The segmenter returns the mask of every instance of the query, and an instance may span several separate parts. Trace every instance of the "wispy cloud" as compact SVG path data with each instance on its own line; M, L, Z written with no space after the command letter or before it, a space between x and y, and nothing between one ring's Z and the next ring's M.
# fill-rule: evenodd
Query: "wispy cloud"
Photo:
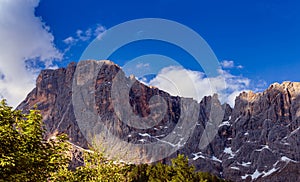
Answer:
M48 68L55 66L53 61L62 59L63 56L53 43L54 37L49 31L50 29L40 18L35 16L35 8L39 5L39 0L6 1L1 0L0 3L0 41L1 39L0 48L0 68L1 72L0 87L0 94L7 99L10 105L15 106L23 99L24 99L30 90L34 87L35 79L36 74L32 72L31 67L27 64L26 60L38 60L41 67Z
M221 64L223 68L233 68L234 66L234 62L232 60L228 61L229 60L225 60L221 62Z
M77 29L76 34L79 40L83 41L87 41L91 39L92 33L92 32L91 28L88 28L88 29L84 31L80 30L78 30Z
M82 42L88 42L95 38L101 39L101 38L103 34L106 30L107 29L103 26L99 24L96 24L98 25L94 28L88 28L85 30L78 29L75 34L76 35L70 36L68 37L63 40L64 43L69 46L67 49L68 50L77 43Z
M71 37L68 37L62 41L66 44L72 44L76 42L76 39L70 36Z
M241 65L237 65L239 66L236 66L236 68L241 69L245 68Z
M235 68L240 69L244 68L243 67L242 65L238 65L236 66L233 60L223 60L221 63L222 68L227 69Z
M103 26L99 24L98 24L96 29L94 31L94 36L98 38L99 39L101 39L102 36L106 30L107 29Z
M150 67L150 63L138 63L136 66L136 68L146 68Z

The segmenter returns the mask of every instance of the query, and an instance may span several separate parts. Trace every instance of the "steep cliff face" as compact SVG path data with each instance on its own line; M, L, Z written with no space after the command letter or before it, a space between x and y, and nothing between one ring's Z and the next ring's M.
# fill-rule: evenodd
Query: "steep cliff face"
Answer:
M127 78L118 66L108 61L96 62L91 61L78 65L71 63L66 69L50 70L45 70L41 72L37 80L36 87L17 108L26 111L36 106L41 110L47 131L47 137L63 132L68 134L72 143L77 146L85 148L92 143L91 136L105 146L106 152L110 155L117 153L127 161L140 162L150 162L161 160L167 163L178 153L182 153L188 156L191 162L198 170L207 171L234 181L281 181L286 178L295 181L300 180L299 170L300 152L300 83L286 82L282 84L273 84L264 93L242 93L236 99L235 108L230 108L228 104L221 105L216 96L206 97L198 104L195 100L171 96L156 88L146 86L137 81L132 77ZM94 77L90 77L89 72L94 70L85 65L100 65L101 66ZM87 115L89 110L93 115ZM91 101L95 106L90 106Z
M232 133L228 139L230 142L229 148L233 153L233 157L223 158L224 176L234 180L239 180L231 176L242 176L242 179L249 180L259 179L262 181L286 181L284 179L290 179L290 181L299 181L300 141L300 125L299 121L300 101L300 83L285 82L281 85L277 83L273 84L264 92L255 94L251 92L246 93L242 93L236 98L235 107L233 110L230 122L230 129ZM281 174L276 176L276 173Z
M66 69L62 68L55 70L43 70L38 77L36 83L36 87L30 92L26 98L17 108L26 111L35 107L36 106L40 110L43 117L44 124L46 128L48 137L50 137L58 133L66 133L70 137L70 141L75 144L83 147L87 147L87 143L79 128L78 128L73 110L72 99L72 87L73 77L76 67L76 63L70 63Z

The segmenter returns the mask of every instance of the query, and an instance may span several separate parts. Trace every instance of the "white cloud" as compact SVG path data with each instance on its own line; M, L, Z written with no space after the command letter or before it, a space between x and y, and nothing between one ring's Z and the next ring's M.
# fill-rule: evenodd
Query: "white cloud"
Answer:
M78 29L75 34L74 36L70 36L64 39L63 41L66 45L67 46L64 50L65 58L68 58L68 53L72 48L73 47L81 43L87 43L91 42L94 38L96 38L100 40L104 34L106 30L107 29L103 26L99 24L97 24L96 28L88 28L85 30Z
M76 38L75 40L74 38L70 36L71 37L68 37L62 41L66 44L72 44L76 42Z
M13 106L17 106L18 103L24 99L30 90L34 87L36 74L32 72L31 67L27 65L26 60L38 60L45 68L54 67L53 60L56 59L58 60L62 58L62 54L56 49L53 42L54 38L52 34L49 31L50 28L45 25L41 18L35 16L35 8L39 5L39 0L0 0L0 41L1 39L0 48L0 69L4 79L0 80L0 95L7 99L8 103Z
M202 72L198 72L184 69L185 68L180 67L176 67L170 66L172 67L167 67L162 69L154 79L150 80L149 85L155 86L165 91L166 91L172 95L177 96L175 95L186 97L193 98L199 101L203 96L208 95L212 93L208 79L203 76L205 76ZM200 86L197 85L202 85Z
M229 60L223 60L221 63L222 68L227 69L237 68L238 69L242 69L245 68L241 65L237 65L237 67L234 62L235 61Z
M220 74L218 77L211 78L207 78L203 72L188 70L181 67L177 67L171 66L162 69L157 75L154 79L150 80L149 85L155 86L175 96L175 95L192 98L200 102L204 96L212 95L217 92L222 103L226 102L232 106L234 106L235 97L241 92L249 89L250 79L241 76L237 76L233 75L228 72L223 70L219 70Z
M75 36L70 36L64 39L63 42L68 45L72 46L81 41L82 42L86 42L90 41L95 38L101 39L101 38L103 34L106 30L107 29L103 26L99 24L95 27L97 28L89 28L85 30L78 29Z
M241 65L239 65L235 68L241 69L245 68Z
M84 31L80 30L77 30L76 33L77 37L82 41L86 41L90 40L92 35L92 31L91 28L88 28L88 29Z
M99 24L98 24L96 29L94 31L94 36L98 38L96 39L101 39L102 37L102 36L106 30L107 29L103 26Z
M150 64L148 63L138 63L136 66L136 68L149 68L150 66Z
M221 62L222 67L225 68L233 68L234 66L234 61L231 60L227 61L229 60L225 60Z

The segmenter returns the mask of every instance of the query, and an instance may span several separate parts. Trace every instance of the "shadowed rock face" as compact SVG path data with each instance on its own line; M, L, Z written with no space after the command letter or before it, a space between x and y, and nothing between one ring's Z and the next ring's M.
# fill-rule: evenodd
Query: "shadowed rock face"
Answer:
M234 180L240 180L233 176L236 174L248 180L255 179L259 179L262 181L270 180L268 181L282 181L282 179L292 179L289 181L299 181L300 141L300 125L299 121L300 113L300 83L285 82L281 85L277 83L273 84L264 92L255 94L251 92L246 93L242 93L236 98L235 107L233 110L230 122L231 124L230 129L232 133L230 137L230 146L235 155L232 159L228 159L223 162L224 176ZM280 174L280 179L276 173Z
M136 81L133 77L127 78L118 66L108 61L101 61L102 66L95 78L92 95L95 100L95 111L101 119L94 121L86 119L90 126L95 129L100 124L107 128L111 135L107 140L112 144L107 154L120 153L133 153L126 159L139 163L159 160L169 163L171 158L180 153L187 155L191 164L195 165L196 169L213 173L221 177L235 181L289 181L300 181L299 169L300 153L300 83L285 82L281 84L274 84L262 93L241 93L237 98L233 109L227 104L221 105L216 96L204 97L200 103L190 99L172 96L156 88L146 86ZM46 137L50 137L58 133L68 133L71 143L84 148L88 148L89 142L86 132L82 129L81 124L75 116L72 98L72 87L79 82L72 82L76 74L76 63L71 63L66 69L62 68L57 70L43 70L37 78L36 88L31 91L26 98L17 108L27 111L36 105L41 111L47 132ZM164 114L161 118L155 108L161 108L150 102L154 95L164 99L162 110ZM149 122L159 118L159 122L151 123L151 127L141 128L144 118L150 118ZM123 103L122 107L129 105L131 109L123 113L117 107L115 103ZM113 92L113 82L116 77L122 86L118 86L119 92ZM203 147L204 136L214 136L207 146ZM207 132L210 127L217 131L215 137L213 132ZM135 147L149 144L148 148ZM151 146L154 142L160 149ZM79 165L75 158L72 164ZM126 119L133 123L122 122ZM155 152L156 158L151 157ZM82 82L88 82L84 78ZM122 142L128 146L121 145ZM220 120L219 123L213 120Z

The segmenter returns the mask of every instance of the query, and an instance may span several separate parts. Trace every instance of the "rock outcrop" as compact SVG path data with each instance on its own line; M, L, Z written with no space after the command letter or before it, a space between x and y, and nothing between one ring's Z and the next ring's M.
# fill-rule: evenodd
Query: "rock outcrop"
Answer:
M300 181L299 173L300 149L300 125L299 121L300 101L300 83L285 82L281 84L276 83L271 85L267 90L262 93L245 92L240 94L236 99L235 106L232 113L230 123L231 136L229 136L230 145L228 146L232 152L232 157L228 155L222 158L225 178L227 178L238 181L240 176L247 181L259 179L262 181L286 181L284 179L292 181ZM275 173L280 174L280 178Z
M190 161L198 170L210 172L221 177L235 181L300 181L300 83L285 82L281 84L273 84L263 93L244 92L237 96L233 110L228 104L220 104L216 95L205 97L198 103L192 99L171 96L167 93L156 88L146 86L139 82L132 76L127 78L120 67L109 61L89 61L77 64L71 62L66 69L62 68L55 70L45 70L41 72L37 79L36 87L18 107L25 112L37 105L37 108L41 111L47 132L46 138L59 133L67 133L74 145L86 148L95 141L99 142L106 151L109 156L115 157L116 152L123 160L139 163L161 161L168 163L177 153L182 153L189 157ZM74 165L79 165L78 161L74 160Z

